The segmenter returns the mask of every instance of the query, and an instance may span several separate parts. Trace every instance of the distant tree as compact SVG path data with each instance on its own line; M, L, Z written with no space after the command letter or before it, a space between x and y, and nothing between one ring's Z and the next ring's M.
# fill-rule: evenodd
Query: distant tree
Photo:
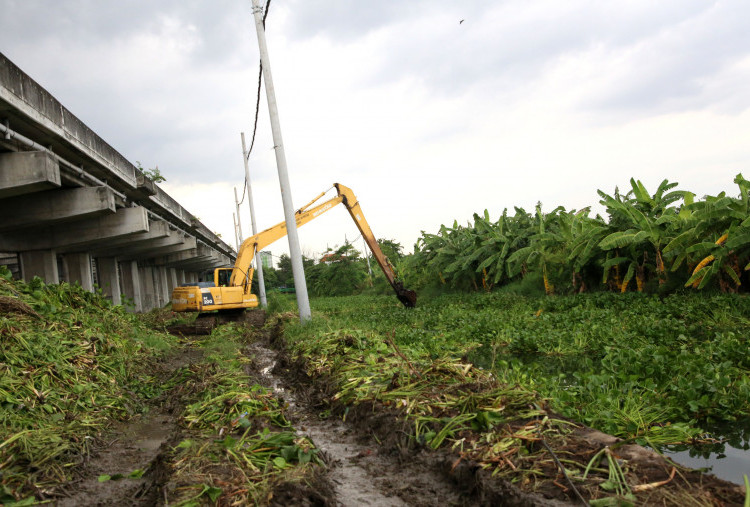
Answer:
M377 240L378 243L383 253L394 265L403 258L403 246L399 243L394 240L381 238Z
M278 270L273 268L263 267L264 282L266 290L272 289L280 286ZM256 272L253 278L251 293L258 295L259 293L259 278Z
M363 283L367 276L367 268L358 251L348 242L335 250L329 248L318 263L306 270L309 294L316 296L330 296L349 295L357 293L361 290Z
M279 258L277 271L278 279L278 285L281 286L294 287L294 280L290 255L282 254ZM306 270L310 268L314 265L314 260L303 256L303 268Z
M293 285L293 275L292 271L291 258L286 254L282 254L279 258L278 265L277 269L278 281L279 286L289 286Z

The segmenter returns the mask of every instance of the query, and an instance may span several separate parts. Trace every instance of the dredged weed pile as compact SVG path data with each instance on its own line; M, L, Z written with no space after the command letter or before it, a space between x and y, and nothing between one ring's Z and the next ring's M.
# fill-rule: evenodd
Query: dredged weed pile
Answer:
M140 403L159 392L146 369L148 359L170 348L174 342L170 336L150 330L135 316L126 312L122 307L114 307L105 299L71 284L47 285L37 278L28 283L12 280L6 267L0 268L0 502L4 503L32 497L43 499L58 485L70 478L72 467L76 466L110 421L126 418L139 410Z
M451 450L455 457L454 468L461 462L473 462L494 476L512 481L524 490L573 500L576 488L592 504L657 502L681 506L689 497L694 504L722 503L723 490L700 485L700 474L687 473L672 481L667 462L647 467L623 457L625 441L609 448L587 439L585 430L549 411L546 400L537 394L532 377L524 376L520 361L514 375L507 375L515 348L530 344L531 335L523 342L513 342L511 329L528 336L518 324L525 319L512 296L470 298L471 302L485 308L468 308L460 301L468 296L439 297L436 305L424 304L410 312L400 309L390 299L377 297L333 298L313 300L316 316L309 325L287 324L285 334L293 356L305 367L307 375L328 387L334 401L330 410L345 417L358 407L392 414L390 432L401 430L410 435L412 445ZM684 438L684 426L672 433L660 429L661 437ZM493 320L497 329L487 327L487 312L507 315ZM492 359L486 371L476 366L481 358ZM523 308L530 321L544 313ZM562 342L559 332L546 337L547 341ZM586 344L578 355L597 345L586 340ZM528 370L536 376L541 368ZM535 347L535 353L540 354L543 347ZM577 345L570 343L570 354ZM489 334L477 333L482 328Z
M285 407L271 391L253 382L246 369L253 360L245 354L244 347L254 336L252 331L230 324L216 328L209 337L193 344L205 350L205 359L186 368L178 375L182 378L178 392L185 397L186 405L180 420L182 438L169 453L170 480L167 499L170 505L196 505L218 501L223 505L263 504L272 499L274 487L283 482L302 480L312 472L309 464L320 463L317 450L308 439L297 434L285 416Z

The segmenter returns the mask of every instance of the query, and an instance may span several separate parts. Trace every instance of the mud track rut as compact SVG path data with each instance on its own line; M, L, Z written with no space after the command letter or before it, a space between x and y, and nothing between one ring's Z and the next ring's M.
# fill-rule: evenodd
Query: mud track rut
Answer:
M462 464L453 470L452 458L440 453L415 450L408 445L409 438L397 423L374 414L353 416L346 422L335 416L321 417L321 388L300 377L299 365L290 365L281 339L268 329L253 332L253 342L245 346L244 353L252 360L245 370L251 380L273 391L287 406L287 417L300 435L308 436L319 450L326 467L307 484L300 485L285 483L277 485L270 500L271 505L382 506L404 506L497 505L498 501L504 505L564 505L560 502L520 493L516 488L485 491L478 483L474 473ZM115 425L110 437L83 465L77 474L78 478L65 486L68 496L57 501L58 506L108 505L137 506L165 505L170 477L169 457L171 449L180 441L179 418L185 403L168 392L153 401L150 412L126 424ZM166 379L181 367L199 361L203 356L201 350L187 347L161 364L159 378ZM100 482L97 478L103 475L123 474L123 479ZM127 475L136 470L144 471L142 477L128 479Z
M110 436L98 447L90 458L86 458L77 474L78 478L65 485L69 496L57 500L56 505L62 507L95 506L150 506L164 503L161 487L165 481L164 457L178 432L178 420L181 407L169 398L169 392L151 401L150 411L126 423L118 423L108 432ZM186 348L177 354L166 359L158 368L157 377L164 380L180 368L199 360L202 356L201 351ZM141 477L127 477L135 471L142 471ZM100 481L99 476L108 475L113 479Z
M309 486L316 490L315 500L303 503L344 506L391 506L466 505L474 503L457 488L451 480L429 465L414 459L414 455L380 449L375 439L334 417L322 419L310 398L290 388L290 376L284 374L276 351L270 345L268 332L255 332L259 339L246 347L246 352L253 361L247 368L248 375L256 382L271 390L287 404L288 417L299 434L309 437L319 449L327 470L316 478L320 482ZM163 487L169 480L165 457L180 431L178 421L182 407L169 402L168 395L154 401L151 411L130 422L116 425L111 434L78 471L78 478L67 485L68 496L57 501L56 505L64 507L84 506L140 506L165 505ZM196 350L185 349L164 366L166 375L201 358ZM273 505L296 505L304 495L294 492L286 497L283 484L274 493ZM99 481L99 476L122 474L119 480ZM144 470L142 477L130 478L126 476L136 470Z
M336 497L330 499L332 504L346 506L469 505L469 501L453 483L440 472L408 456L381 450L375 439L354 429L335 417L321 418L310 398L291 389L276 352L265 339L249 345L248 350L254 361L248 373L256 378L259 383L270 389L289 406L288 416L299 434L308 436L319 449L328 468L327 477L333 488Z

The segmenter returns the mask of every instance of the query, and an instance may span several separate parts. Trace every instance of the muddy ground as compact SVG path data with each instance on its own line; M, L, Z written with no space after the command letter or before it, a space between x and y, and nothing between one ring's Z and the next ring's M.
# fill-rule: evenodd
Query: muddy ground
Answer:
M179 433L178 420L183 407L177 386L154 399L144 412L125 423L117 423L108 432L107 436L99 440L93 447L90 455L84 456L73 480L63 486L55 505L67 507L88 506L132 506L164 504L162 492L166 478L165 455ZM166 382L177 370L200 360L203 356L199 349L185 347L153 365L156 382Z
M272 505L416 506L447 505L566 505L583 503L566 486L551 459L546 473L555 478L547 487L533 492L524 491L508 481L494 477L474 464L459 460L451 451L428 451L415 445L402 418L383 407L361 406L347 410L329 402L330 392L324 382L313 382L302 373L304 369L291 361L286 353L280 327L255 331L253 341L245 347L251 361L245 370L254 381L270 389L287 404L287 417L299 433L310 438L319 449L325 465L305 480L276 484L266 501ZM185 404L178 385L155 400L147 414L115 427L77 471L75 480L65 486L57 503L63 506L92 505L165 505L175 484L170 476L170 450L182 439L179 418ZM743 500L740 488L699 473L682 471L671 480L701 504L732 505ZM642 484L663 482L669 478L671 466L652 452L636 446L624 446L621 450L622 457L640 462L639 479ZM592 430L581 429L571 436L569 449L585 461L604 445L611 444L611 437ZM158 364L156 376L164 381L178 369L201 359L200 350L187 347ZM671 502L665 488L653 488L660 493L645 503L676 503L681 496L675 495Z

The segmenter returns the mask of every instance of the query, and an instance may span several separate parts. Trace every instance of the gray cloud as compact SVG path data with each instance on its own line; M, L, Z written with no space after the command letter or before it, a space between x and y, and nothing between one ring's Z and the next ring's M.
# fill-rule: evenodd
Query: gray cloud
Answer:
M746 29L747 6L742 2L706 2L702 0L618 3L589 1L547 3L516 1L464 1L368 2L295 0L288 3L288 34L292 38L324 37L344 45L365 37L376 31L391 28L392 32L381 51L387 56L378 64L374 62L369 78L361 85L374 86L404 78L417 79L436 94L447 95L467 93L479 87L493 87L498 95L529 86L561 58L599 47L612 55L633 52L632 68L623 70L622 78L580 107L587 110L629 110L636 115L651 108L664 112L686 107L709 107L725 98L705 94L706 81L718 72L750 53L750 31Z
M429 0L364 2L347 0L274 0L267 27L295 45L320 36L342 46L375 38L379 55L359 85L363 88L374 88L406 79L418 81L438 99L473 94L509 103L535 85L559 60L600 48L604 55L623 56L626 67L613 70L618 79L604 83L598 92L581 100L579 110L632 116L731 103L734 111L748 107L748 92L732 82L715 84L713 78L750 53L750 31L746 30L747 7L740 1L708 3L704 0L682 0L615 3L590 0L553 1ZM0 0L0 49L129 159L160 166L170 179L220 181L237 168L237 131L251 129L257 57L249 0L161 0L95 1ZM186 37L191 43L177 50L181 62L167 69L166 48L153 48L134 62L127 46L140 38L162 34L174 22L177 38ZM459 118L442 125L426 126L419 139L449 139ZM321 67L336 65L322 54Z

